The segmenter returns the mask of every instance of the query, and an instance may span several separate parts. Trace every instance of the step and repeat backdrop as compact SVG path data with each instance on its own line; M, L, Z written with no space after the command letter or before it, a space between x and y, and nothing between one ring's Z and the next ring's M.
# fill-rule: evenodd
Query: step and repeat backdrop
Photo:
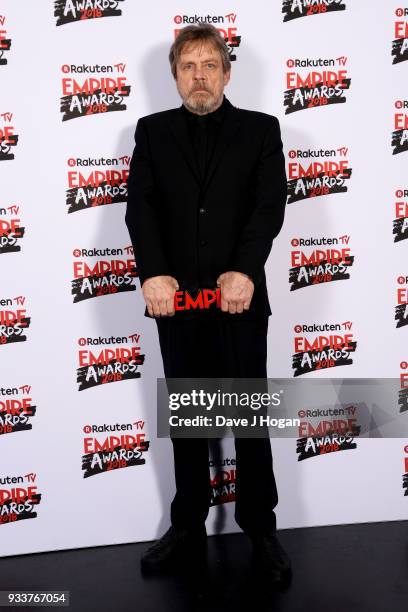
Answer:
M156 437L156 379L163 375L155 322L143 316L144 304L125 218L128 172L138 117L181 105L168 62L169 47L182 26L202 22L213 23L227 40L232 60L232 77L225 94L234 105L278 116L286 155L289 192L284 227L275 242L266 268L272 312L268 335L268 375L272 378L389 377L401 381L395 400L395 415L408 411L408 4L392 0L236 0L144 3L131 0L3 0L0 11L0 279L0 555L150 540L160 535L169 524L169 505L174 493L171 440ZM352 409L344 408L334 416L320 411L300 411L299 438L271 440L279 493L278 528L406 519L408 507L408 439L332 438L341 421L359 427ZM207 523L209 533L238 531L233 518L236 465L232 438L211 449L213 498Z

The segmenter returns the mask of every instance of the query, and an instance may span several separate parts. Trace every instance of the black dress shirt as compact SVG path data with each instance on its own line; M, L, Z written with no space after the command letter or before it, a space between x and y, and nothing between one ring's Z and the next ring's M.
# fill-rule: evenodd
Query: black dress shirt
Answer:
M196 157L202 182L206 175L214 150L220 127L225 115L226 101L225 94L222 103L215 111L203 115L199 115L190 111L183 105L182 107L186 118L189 135Z

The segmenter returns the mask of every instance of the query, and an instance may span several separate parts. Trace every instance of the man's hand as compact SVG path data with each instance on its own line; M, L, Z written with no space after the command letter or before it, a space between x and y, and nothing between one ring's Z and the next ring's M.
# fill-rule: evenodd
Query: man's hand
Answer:
M163 316L172 316L175 314L174 305L174 299L175 293L179 288L178 282L174 277L167 275L161 275L148 278L144 282L142 286L142 291L149 314L156 317Z
M232 314L239 313L249 309L254 290L254 284L250 277L243 273L234 271L228 271L220 275L217 280L217 284L221 289L221 310Z

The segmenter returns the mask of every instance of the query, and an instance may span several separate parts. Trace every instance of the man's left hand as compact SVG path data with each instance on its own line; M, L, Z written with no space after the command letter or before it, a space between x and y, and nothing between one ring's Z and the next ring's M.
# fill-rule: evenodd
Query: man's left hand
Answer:
M242 312L249 309L254 290L254 284L250 277L243 273L235 271L228 271L220 275L217 280L217 286L219 286L221 290L221 310L233 314Z

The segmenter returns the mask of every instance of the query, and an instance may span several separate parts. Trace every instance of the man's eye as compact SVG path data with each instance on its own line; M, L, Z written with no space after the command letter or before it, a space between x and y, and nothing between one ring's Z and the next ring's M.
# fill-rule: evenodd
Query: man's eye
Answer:
M207 66L211 68L212 68L216 65L212 63L208 63Z

